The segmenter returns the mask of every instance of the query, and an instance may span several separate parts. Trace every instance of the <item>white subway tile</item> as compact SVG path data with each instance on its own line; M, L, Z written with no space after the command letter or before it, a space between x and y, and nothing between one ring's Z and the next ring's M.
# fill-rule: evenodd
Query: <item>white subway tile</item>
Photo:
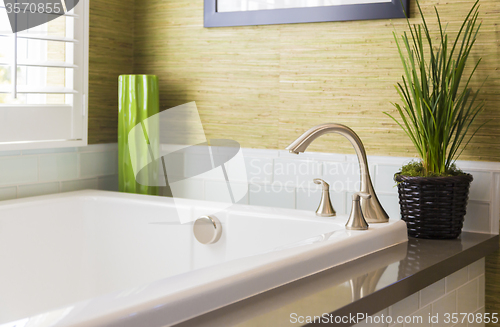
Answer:
M288 208L292 209L295 208L295 189L283 187L283 185L278 183L274 183L270 185L251 184L249 190L249 204L252 205L266 206L275 207Z
M480 203L469 200L467 207L467 212L464 221L464 226L462 230L472 232L479 232L488 233L490 230L490 204L486 203Z
M119 185L118 175L116 174L117 175L112 175L101 177L98 178L98 189L100 190L113 191L118 191L118 183Z
M485 273L485 258L483 258L481 259L476 261L468 266L469 280L471 280Z
M214 166L212 167L218 167L222 164L225 164L226 168L227 167L232 165L230 163L234 164L234 163L238 162L234 156L232 157L226 154L212 153L212 158ZM241 157L243 160L244 162L244 159L245 158Z
M10 157L0 158L0 185L8 185L28 183L32 183L38 181L38 158L35 156L21 156L17 157Z
M359 160L356 154L347 154L345 155L346 161L356 162L360 161Z
M449 292L459 287L464 284L468 281L468 267L464 267L450 275L445 278L446 282L446 292Z
M385 322L388 314L388 308L385 309L377 313L372 315L358 324L354 325L356 327L385 327L389 325ZM383 314L383 319L382 317Z
M467 327L468 325L467 320L462 321L463 319L463 317L457 314L456 319L458 319L458 323L454 324L453 327ZM433 327L438 327L441 325L435 324L434 323ZM450 318L453 319L453 316Z
M451 322L447 324L445 322L445 314L447 313L449 314L457 312L456 309L456 290L447 294L443 297L432 303L432 316L438 315L439 323L437 324L433 324L433 326L451 326L452 324Z
M65 148L52 148L40 149L22 150L22 155L45 154L66 153L69 152L76 152L78 148L72 147L67 147Z
M398 191L396 184L394 180L394 174L400 171L401 166L388 165L377 165L376 170L376 175L374 187L376 192L397 193Z
M199 179L195 179L191 178L192 179L186 179L175 183L171 183L170 186L172 193L174 197L192 199L200 200L204 200L205 198L204 185L204 181Z
M0 200L8 200L17 198L17 187L13 186L15 187L12 187L0 188Z
M42 195L57 193L60 191L59 183L57 182L53 182L55 183L43 183L28 185L23 185L18 187L18 198L22 198L27 197Z
M425 288L420 291L420 306L423 307L432 302L433 302L445 294L445 280L444 278L432 284Z
M482 307L485 306L485 275L482 275L478 277L478 307Z
M0 151L0 157L9 156L17 156L21 155L21 151L11 150L13 151Z
M231 191L233 195L232 199L229 188L227 182L223 181L205 181L204 188L205 196L205 200L210 201L223 202L228 203L232 203L233 197L236 202L240 204L248 204L248 185L241 183L231 183ZM238 197L237 194L244 194L244 197ZM234 197L240 198L238 199Z
M208 167L206 167L205 172L201 173L197 175L188 175L192 177L187 177L188 173L185 174L187 175L184 179L189 179L208 180L212 180L217 181L225 180L224 172L221 167L217 167L213 169ZM199 168L201 168L204 166L198 166L198 172L199 172L203 171ZM228 169L226 172L229 173Z
M386 212L389 215L390 219L400 219L401 217L401 213L400 209L399 198L397 194L377 194L379 201Z
M251 183L272 183L273 173L273 161L271 158L253 157L244 157L247 174L248 182Z
M460 313L470 313L474 312L477 308L478 302L478 280L474 279L463 286L457 289L457 311Z
M234 199L237 203L246 204L248 203L248 181L243 177L246 175L242 166L238 170L238 165L233 163L226 165L226 172L228 177L229 183Z
M336 192L351 191L360 191L360 175L359 166L357 162L325 162L323 170L323 178L330 186L331 190Z
M41 155L39 158L39 173L40 181L60 181L65 180L76 179L78 174L78 158L76 153L70 153L66 154L57 154Z
M87 179L61 182L61 192L65 192L72 191L88 189L98 189L98 181L97 177L92 179Z
M338 215L350 214L349 213L351 212L346 211L346 202L347 196L346 192L342 192L338 193L339 192L330 191L330 196L332 204Z
M411 314L419 309L419 293L417 292L400 301L392 305L390 308L389 314L394 318L398 316L407 316Z
M321 200L322 190L320 187L317 187L313 189L296 188L296 209L303 210L315 211L318 207ZM338 215L345 214L345 192L338 193L331 191L330 194L330 199L333 207Z
M198 176L201 174L207 174L213 169L211 157L207 147L204 147L207 152L202 154L194 153L192 149L191 152L184 154L184 176L188 178Z
M473 176L473 180L470 187L469 194L469 198L472 200L487 201L491 201L491 188L492 174L489 172L482 172L472 171L470 172Z
M322 163L315 161L298 160L280 159L274 159L273 176L273 183L280 183L285 186L289 187L294 186L305 188L311 187L315 185L312 179L318 178L322 178Z
M78 152L103 152L107 151L110 152L114 151L118 151L118 144L116 143L106 143L104 144L93 144L77 148Z
M431 305L427 305L410 315L411 319L411 321L405 321L410 319L409 317L405 317L404 327L431 327L431 323L429 319L431 312Z
M484 322L477 318L477 314L480 314L482 318L483 316L484 318L485 308L486 307L481 307L483 308L480 308L474 312L474 316L475 318L473 320L472 315L471 315L467 317L468 323L468 327L484 327L486 324ZM494 326L498 324L492 324ZM470 318L470 323L469 321Z
M476 170L484 170L500 172L500 163L498 162L490 162L470 161L461 160L456 162L457 166L465 171Z
M80 154L80 177L93 177L105 175L110 175L118 173L118 152L86 152Z
M174 153L163 156L164 160L162 161L160 160L159 170L161 176L164 176L163 161L165 164L165 169L170 180L177 180L185 177L184 167L185 163L184 158L184 154L180 153Z
M205 181L204 186L204 191L206 195L205 200L218 202L231 203L231 197L227 183L228 182L222 181Z
M249 180L244 158L238 155L225 162L221 162L222 166L225 171L223 171L224 176L232 183L248 184ZM216 169L219 169L218 164L216 164Z

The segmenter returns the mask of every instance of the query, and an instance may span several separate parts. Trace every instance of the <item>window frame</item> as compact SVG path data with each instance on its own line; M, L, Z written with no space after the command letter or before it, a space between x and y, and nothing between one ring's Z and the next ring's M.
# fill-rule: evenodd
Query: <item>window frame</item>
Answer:
M73 89L78 91L73 97L73 105L0 105L0 129L6 128L5 134L0 130L0 151L53 148L72 147L79 147L88 145L88 87L89 65L89 0L80 0L73 10L78 17L74 22L74 37L79 43L75 44L74 55L74 62L78 67L75 72ZM33 133L34 139L17 141L13 140L5 141L5 135L15 129L2 123L2 118L6 119L13 126L26 122L29 127L29 134ZM53 129L57 133L64 131L65 136L71 134L70 138L51 137L43 139L46 135L50 135ZM51 119L43 114L50 112L53 117L59 118L59 113L66 117L59 119ZM36 129L36 126L41 126L48 123L43 128ZM26 119L28 112L30 119ZM71 126L67 126L68 120Z

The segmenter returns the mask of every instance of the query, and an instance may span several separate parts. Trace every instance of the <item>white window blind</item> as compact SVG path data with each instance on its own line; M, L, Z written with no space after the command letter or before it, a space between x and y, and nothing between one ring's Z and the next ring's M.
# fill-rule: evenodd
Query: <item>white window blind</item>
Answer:
M80 146L87 145L87 104L86 97L88 93L88 0L81 0L74 9L44 24L16 33L12 32L4 2L0 0L0 150Z

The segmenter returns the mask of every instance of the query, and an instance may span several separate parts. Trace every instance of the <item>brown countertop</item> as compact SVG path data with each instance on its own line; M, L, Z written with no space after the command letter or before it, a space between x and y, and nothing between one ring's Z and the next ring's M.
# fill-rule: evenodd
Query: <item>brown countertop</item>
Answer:
M324 313L329 313L335 316L347 316L358 313L374 314L462 268L498 250L499 236L495 235L464 232L458 240L430 240L410 238L408 243L398 245L324 271L202 315L180 324L177 326L272 326L301 325L290 323L292 313L305 316L320 316ZM352 326L352 322L335 326Z

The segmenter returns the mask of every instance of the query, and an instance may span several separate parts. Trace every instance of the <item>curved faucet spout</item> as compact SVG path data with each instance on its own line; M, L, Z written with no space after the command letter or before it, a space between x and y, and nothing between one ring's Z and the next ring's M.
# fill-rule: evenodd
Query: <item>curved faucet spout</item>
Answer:
M348 139L354 148L360 165L361 192L365 192L367 190L363 190L363 185L367 185L367 177L369 180L369 176L366 152L359 136L350 128L342 124L330 123L327 123L319 125L313 127L304 133L286 148L289 152L297 154L305 151L310 144L316 139L324 134L333 133L337 133L342 135Z
M313 127L304 133L287 147L285 148L292 153L298 154L305 151L314 140L322 135L330 133L337 133L342 135L348 139L354 148L357 156L360 167L360 191L371 195L370 199L361 199L361 205L366 221L370 223L376 223L387 222L389 218L379 201L374 190L369 173L366 152L359 136L351 129L345 125L333 123L327 123L319 125Z

